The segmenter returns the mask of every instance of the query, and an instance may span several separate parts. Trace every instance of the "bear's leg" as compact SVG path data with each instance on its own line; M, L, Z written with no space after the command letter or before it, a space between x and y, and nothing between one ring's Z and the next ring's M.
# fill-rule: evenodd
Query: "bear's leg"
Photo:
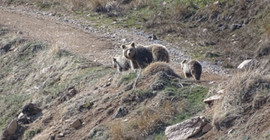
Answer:
M131 61L131 65L132 69L138 69L139 67L138 63L136 61L132 60Z
M194 79L198 81L200 80L200 75L201 77L200 73L196 72L197 71L192 71L192 73L191 73Z
M193 76L189 73L185 73L185 78L189 78Z

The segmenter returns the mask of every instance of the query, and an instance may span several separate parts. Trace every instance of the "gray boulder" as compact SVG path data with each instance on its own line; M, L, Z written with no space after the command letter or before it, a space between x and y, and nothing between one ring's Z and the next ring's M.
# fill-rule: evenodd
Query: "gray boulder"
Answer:
M205 117L201 116L197 116L187 120L181 123L176 124L171 126L168 126L165 131L165 134L168 139L169 140L182 140L190 138L196 135L199 135L207 132L212 128L208 126L210 125L208 122ZM206 127L208 128L203 128Z

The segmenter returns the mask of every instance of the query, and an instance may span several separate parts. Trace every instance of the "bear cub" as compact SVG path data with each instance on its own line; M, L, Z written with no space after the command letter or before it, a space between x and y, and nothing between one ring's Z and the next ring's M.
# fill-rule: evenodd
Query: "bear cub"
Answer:
M185 76L187 78L193 77L196 80L200 80L202 72L202 67L200 63L198 61L194 60L188 61L189 60L184 60L181 62L181 66Z
M121 47L123 51L123 56L130 60L131 64L131 66L133 69L144 68L148 65L153 62L159 61L166 62L168 63L170 60L169 52L165 46L159 44L155 44L147 46L137 45L136 47L135 43L131 43L130 45L122 45Z
M121 55L121 56L114 57L112 60L113 66L115 68L117 68L118 72L126 71L130 69L131 67L130 62L126 57Z

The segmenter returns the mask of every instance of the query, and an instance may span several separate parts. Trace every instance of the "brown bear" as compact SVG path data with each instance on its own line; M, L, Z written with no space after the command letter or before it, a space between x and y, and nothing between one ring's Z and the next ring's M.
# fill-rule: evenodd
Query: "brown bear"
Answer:
M181 66L184 74L186 78L192 77L196 80L200 80L200 79L202 72L202 67L200 63L198 61L194 60L188 61L189 60L184 60L181 62Z
M112 60L113 66L115 68L117 68L118 72L126 71L130 69L131 67L130 62L126 57L121 55L121 56L114 57Z
M143 69L144 68L148 65L153 62L160 61L167 62L167 64L170 60L169 52L165 46L159 44L155 44L147 46L137 45L136 47L135 43L131 43L130 45L122 45L121 47L123 51L123 56L124 56L131 61L131 66L133 69L137 69L139 68Z

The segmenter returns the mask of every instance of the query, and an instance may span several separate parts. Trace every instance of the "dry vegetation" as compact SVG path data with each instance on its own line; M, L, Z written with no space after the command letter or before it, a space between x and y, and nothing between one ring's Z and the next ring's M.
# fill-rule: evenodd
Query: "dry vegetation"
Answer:
M221 101L215 103L213 107L213 125L215 126L215 130L212 130L212 133L217 133L216 137L220 137L220 139L238 139L242 138L257 139L262 139L269 138L269 135L265 135L269 132L269 127L264 126L269 123L268 112L269 105L270 93L269 95L270 87L270 72L269 61L270 60L266 59L262 61L261 60L260 64L248 70L236 72L230 80L226 81L217 88L219 90L224 90L223 97ZM211 134L204 136L207 138L213 138ZM260 131L255 130L259 129Z
M232 77L220 84L215 91L224 90L223 97L219 102L215 102L212 108L205 109L203 101L209 88L181 79L172 68L165 64L161 65L153 65L145 69L142 74L142 79L138 80L137 89L133 90L132 86L137 74L133 73L116 74L116 70L110 69L86 59L74 55L56 46L48 46L44 43L18 38L14 36L7 36L8 29L1 27L0 33L1 37L0 44L11 50L0 54L0 90L1 94L0 105L0 129L4 128L11 118L16 117L23 104L34 100L42 109L58 98L65 89L72 85L79 91L91 92L89 94L81 93L84 99L77 97L73 100L64 101L60 108L69 104L65 109L65 113L60 113L59 117L53 121L59 122L60 118L71 118L77 115L83 116L85 123L81 130L72 130L66 137L73 139L72 135L78 135L86 131L92 130L95 125L104 125L109 128L102 131L110 131L109 137L116 140L121 139L147 139L164 138L163 132L166 126L183 121L199 113L207 116L211 120L214 127L210 132L201 137L201 139L269 139L270 125L269 121L270 85L269 61L270 49L270 28L269 24L270 18L270 4L268 0L221 0L217 2L213 0L178 0L174 1L150 0L87 0L70 0L66 1L58 0L6 0L0 2L6 4L31 5L42 10L50 10L56 12L58 16L62 16L68 12L72 14L79 15L93 21L101 20L103 24L119 28L125 27L140 29L177 44L181 47L186 47L193 58L209 60L216 64L220 64L226 68L234 68L244 59L257 58L258 64L248 70L231 73ZM30 139L47 129L37 122L27 130L25 135ZM125 106L130 112L119 118L115 118L116 109L120 106ZM108 76L113 82L107 85ZM117 25L110 25L115 21Z
M100 20L102 24L111 25L122 28L123 27L142 29L147 32L152 33L163 39L179 44L180 47L188 48L188 52L193 58L210 60L214 63L219 64L227 68L234 68L238 64L245 59L253 58L257 56L256 51L259 40L264 40L269 37L269 25L270 17L269 12L270 8L268 0L221 0L217 1L213 0L197 0L193 1L189 0L164 1L160 0L117 0L113 1L109 0L88 0L90 1L76 0L62 1L58 0L34 1L28 0L27 2L32 4L42 10L50 10L58 12L59 14L69 12L84 16L91 20ZM6 0L5 3L10 3L25 4L27 1L15 0ZM186 40L191 43L182 43ZM91 15L89 18L85 15ZM214 54L209 56L209 53Z

